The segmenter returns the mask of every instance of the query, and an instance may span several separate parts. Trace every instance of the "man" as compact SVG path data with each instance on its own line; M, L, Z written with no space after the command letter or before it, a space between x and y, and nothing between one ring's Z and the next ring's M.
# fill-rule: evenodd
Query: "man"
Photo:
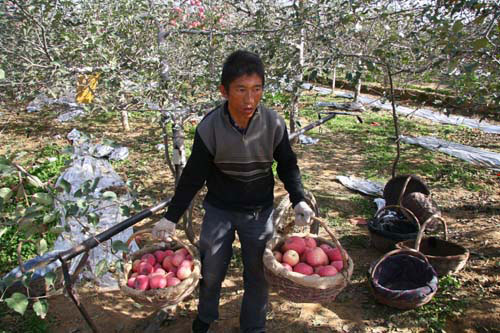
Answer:
M232 255L232 245L237 231L241 245L243 263L244 292L240 316L240 331L245 332L265 332L265 325L268 296L268 286L264 277L262 258L266 243L274 233L272 220L274 180L272 169L273 160L277 161L277 172L290 196L296 215L296 224L307 225L314 213L304 200L304 193L296 157L291 148L284 120L275 112L260 105L264 84L264 67L259 56L251 52L239 50L231 54L224 63L221 78L220 93L228 100L222 105L207 114L197 127L191 154L180 179L171 203L163 218L153 227L153 235L164 240L175 232L175 225L187 208L197 191L206 183L208 190L203 203L205 211L199 242L202 267L198 311L198 315L193 324L193 332L207 332L210 324L217 319L221 287Z

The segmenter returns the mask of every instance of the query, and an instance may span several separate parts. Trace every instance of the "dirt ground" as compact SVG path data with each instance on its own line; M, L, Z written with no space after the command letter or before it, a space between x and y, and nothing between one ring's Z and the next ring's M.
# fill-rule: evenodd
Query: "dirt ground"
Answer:
M444 189L431 187L432 194L448 224L450 239L469 249L471 254L465 268L455 275L463 285L454 297L468 301L464 313L447 321L446 332L500 332L500 185L500 176L496 175L496 179L488 180L496 185L495 193L473 192L460 188ZM398 317L407 318L405 311L393 309L375 302L368 287L367 271L370 264L383 254L371 246L368 228L362 224L346 224L332 228L354 262L355 267L351 282L339 295L335 301L323 304L292 303L271 292L268 316L268 332L364 332L368 333L399 332L425 332L428 328L413 321L396 320ZM303 175L307 174L306 186L315 195L324 218L340 217L348 220L359 216L355 202L348 199L358 194L344 187L334 178L338 175L355 175L363 166L356 139L328 129L324 127L316 137L321 140L314 146L295 146ZM101 332L143 332L156 313L155 309L139 307L129 298L119 291L99 291L94 288L82 286L78 291L82 303ZM238 317L242 294L241 268L233 263L223 286L221 298L220 318L212 327L213 332L239 332ZM15 116L9 125L2 124L2 135L23 141L31 150L46 144L48 138L51 142L65 141L53 137L58 134L64 137L71 128L69 124L46 123L36 125L36 135L32 134L27 142L25 128L35 126L36 116L25 116L22 112L23 117ZM49 299L50 307L48 318L51 332L90 332L83 318L67 296L61 295ZM172 181L167 168L158 161L141 165L142 181L138 193L147 194L152 203L168 194ZM161 332L185 333L190 331L191 322L196 315L197 291L180 304L174 317L163 324ZM138 142L143 138L148 138L152 126L140 119L133 119L132 123L133 131L123 139L120 126L105 128L105 137L111 137L124 144L128 141ZM480 144L498 147L498 136L481 136ZM138 160L140 152L131 150L131 164L119 172L126 176L126 168L134 168L134 163ZM97 133L104 129L104 125L94 124L80 129ZM282 197L284 191L278 186L276 190L277 201ZM321 229L320 236L328 238L327 234ZM142 144L146 147L150 143L146 139Z

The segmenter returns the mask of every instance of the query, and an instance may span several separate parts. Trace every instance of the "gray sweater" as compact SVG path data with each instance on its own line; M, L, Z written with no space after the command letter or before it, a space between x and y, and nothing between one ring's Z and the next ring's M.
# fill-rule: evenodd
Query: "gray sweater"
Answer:
M234 126L225 103L207 114L197 127L191 154L180 179L173 198L165 217L174 222L178 221L199 189L206 183L208 191L205 200L217 208L238 211L258 211L273 205L274 179L272 171L273 160L277 161L277 172L279 177L283 182L293 205L305 199L296 157L291 148L284 120L275 111L259 106L251 119L244 134Z

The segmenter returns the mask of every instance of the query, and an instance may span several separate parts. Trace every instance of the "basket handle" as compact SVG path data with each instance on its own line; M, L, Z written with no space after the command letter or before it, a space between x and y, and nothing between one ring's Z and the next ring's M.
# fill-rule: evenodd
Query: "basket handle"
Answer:
M415 241L415 250L419 251L420 245L423 238L425 229L426 229L427 225L435 219L437 219L442 223L444 231L445 240L448 240L448 230L446 221L437 213L429 217L422 225L417 235L417 237Z
M343 265L346 269L347 270L348 265L347 254L345 250L340 243L333 233L327 226L325 222L321 219L313 215L312 219L316 220L325 230L329 235L335 244L339 249L341 254Z
M410 248L405 248L401 249L396 249L386 253L379 259L378 260L373 268L370 273L371 278L373 281L375 271L377 269L381 262L388 258L388 257L402 252L406 254L412 255L419 258L423 260L428 264L429 264L428 260L426 256L420 252L414 249Z
M402 189L399 195L398 201L398 205L402 206L401 205L402 199L406 190L407 187L409 183L412 178L412 175L409 175L406 179Z
M136 232L132 234L126 242L126 244L129 248L131 242L136 238L134 237L144 234L151 234L153 229L149 228L148 229L144 229ZM180 244L184 247L188 248L185 243L180 240L179 238L174 235L171 235L170 238L174 241ZM127 261L127 255L124 251L123 253L123 257L124 261ZM161 241L164 242L166 241Z

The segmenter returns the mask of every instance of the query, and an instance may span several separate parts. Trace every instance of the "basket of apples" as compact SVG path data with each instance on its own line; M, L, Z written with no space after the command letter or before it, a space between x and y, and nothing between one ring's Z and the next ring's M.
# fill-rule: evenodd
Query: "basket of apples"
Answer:
M120 287L123 292L139 303L156 307L162 307L179 303L186 297L191 294L198 284L200 276L201 268L197 250L192 246L183 242L176 237L172 237L172 242L163 242L148 244L139 250L131 254L124 254L124 272L120 279ZM148 229L133 234L128 240L127 245L138 235L152 232Z
M322 238L317 235L301 233L294 233L286 235L277 235L268 242L263 256L264 270L266 279L272 288L281 296L293 302L308 303L320 303L333 301L340 292L346 287L350 280L353 271L354 265L352 260L331 231L321 219L314 217L330 236L331 240Z

